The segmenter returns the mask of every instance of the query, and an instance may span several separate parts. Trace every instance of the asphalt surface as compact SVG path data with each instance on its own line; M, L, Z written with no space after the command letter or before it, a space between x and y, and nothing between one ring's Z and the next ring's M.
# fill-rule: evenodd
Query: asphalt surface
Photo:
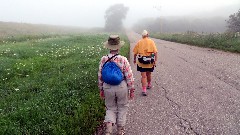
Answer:
M127 118L126 135L195 135L240 135L240 55L232 53L215 50L207 48L202 48L181 44L169 42L161 40L153 39L155 42L158 49L158 63L153 73L152 80L153 88L147 91L148 95L147 97L141 96L141 80L140 72L136 72L136 65L133 64L133 57L132 50L136 43L141 37L141 35L131 32L127 32L127 34L131 44L130 61L134 75L136 91L135 92L135 99L130 102L130 106Z

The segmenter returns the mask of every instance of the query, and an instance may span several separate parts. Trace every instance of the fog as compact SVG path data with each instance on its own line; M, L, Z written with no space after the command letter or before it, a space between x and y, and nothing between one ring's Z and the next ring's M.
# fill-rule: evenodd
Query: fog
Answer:
M96 0L0 0L0 21L7 22L19 22L23 23L44 24L85 27L104 27L105 20L104 19L104 15L107 8L112 5L120 3L129 8L126 19L125 18L124 23L127 27L134 25L138 21L142 19L140 18L169 17L206 17L215 17L215 16L227 18L231 14L237 12L240 7L240 0L180 0L149 0L145 1L133 0L102 0L104 1Z

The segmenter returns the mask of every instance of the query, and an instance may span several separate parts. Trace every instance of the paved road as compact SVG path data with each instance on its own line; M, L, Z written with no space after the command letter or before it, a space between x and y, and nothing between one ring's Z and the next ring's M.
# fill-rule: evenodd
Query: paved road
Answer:
M132 63L132 66L135 78L136 90L136 95L135 100L131 101L129 111L127 118L128 120L126 127L126 135L180 135L193 134L224 135L240 135L240 55L226 52L218 51L206 48L201 48L175 43L154 39L155 42L159 51L159 60L157 64L157 67L153 74L153 83L154 87L150 90L148 90L148 97L142 97L141 94L140 74L136 70L136 65ZM131 44L131 51L140 37L142 36L132 32L128 32L128 36ZM131 63L133 59L132 51L130 59Z

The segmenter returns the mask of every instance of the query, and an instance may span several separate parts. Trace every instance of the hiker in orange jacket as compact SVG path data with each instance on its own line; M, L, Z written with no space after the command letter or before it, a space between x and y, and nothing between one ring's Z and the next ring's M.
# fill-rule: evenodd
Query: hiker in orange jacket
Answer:
M157 52L158 52L155 44L153 40L152 40L148 37L149 35L147 31L145 29L142 33L142 39L138 41L133 50L134 54L134 64L138 63L137 64L137 71L140 71L141 73L142 92L143 97L144 96L147 96L146 89L150 89L152 87L151 80L151 72L153 72L154 68L155 65L156 67L157 57Z

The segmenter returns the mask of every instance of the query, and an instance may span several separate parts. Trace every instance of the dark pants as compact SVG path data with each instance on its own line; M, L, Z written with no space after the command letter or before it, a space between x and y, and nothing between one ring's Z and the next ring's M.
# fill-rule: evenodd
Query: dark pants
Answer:
M153 72L154 68L154 66L151 68L145 68L139 67L137 64L137 71L144 72Z

